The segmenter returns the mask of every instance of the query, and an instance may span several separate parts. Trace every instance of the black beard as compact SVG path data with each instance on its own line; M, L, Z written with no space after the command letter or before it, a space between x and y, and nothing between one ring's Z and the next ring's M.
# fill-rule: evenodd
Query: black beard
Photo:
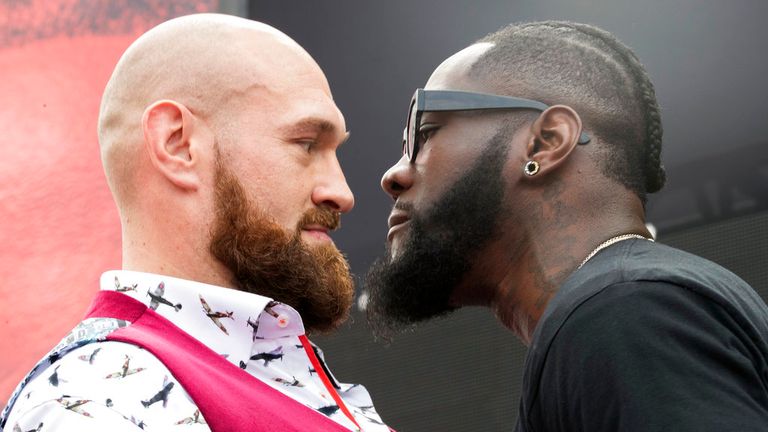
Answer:
M378 336L388 339L410 325L432 318L446 315L456 309L450 302L450 296L469 270L479 250L488 244L496 232L497 224L502 207L505 184L502 173L508 150L507 134L503 130L489 141L486 148L471 168L423 215L417 213L410 203L399 203L395 205L408 212L410 216L408 236L403 242L399 256L393 260L389 248L384 256L377 259L366 274L365 283L369 296L367 307L368 322Z

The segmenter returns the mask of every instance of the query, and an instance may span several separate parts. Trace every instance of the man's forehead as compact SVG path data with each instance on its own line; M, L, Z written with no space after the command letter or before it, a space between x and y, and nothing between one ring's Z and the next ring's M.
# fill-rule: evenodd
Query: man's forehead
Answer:
M216 73L222 76L221 85L230 88L236 93L246 94L253 92L254 101L265 98L267 102L275 98L286 98L291 99L291 95L299 94L305 97L310 93L319 93L327 97L331 97L329 84L321 68L305 50L286 35L261 23L255 23L254 26L262 25L266 29L260 32L250 28L244 29L242 37L231 42L229 47L218 50L219 61L215 66L205 65L209 67L219 67Z
M279 130L285 135L296 134L309 134L313 133L318 134L347 134L343 122L339 123L337 119L330 119L326 117L310 116L301 117L279 126Z
M279 113L273 117L277 130L284 135L321 134L337 135L341 137L347 133L345 121L343 115L335 104L332 99L325 97L320 98L286 101L281 108Z
M461 89L470 90L464 86L469 85L468 78L469 71L473 64L485 54L495 44L486 42L474 44L460 51L443 61L435 70L424 87L427 89Z
M235 90L234 95L240 96L245 105L243 106L249 113L253 110L263 113L266 121L280 129L291 127L300 126L305 129L317 127L325 131L329 131L329 125L334 124L336 128L344 130L345 126L344 117L335 103L324 75L319 68L311 68L307 73L297 74L288 71L280 77L264 77L258 82L249 82L245 78L235 84L241 86Z

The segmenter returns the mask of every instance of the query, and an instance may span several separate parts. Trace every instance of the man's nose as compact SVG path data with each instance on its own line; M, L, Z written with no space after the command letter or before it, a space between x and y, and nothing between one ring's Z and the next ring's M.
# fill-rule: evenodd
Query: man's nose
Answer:
M381 180L381 186L383 190L395 200L404 192L412 187L413 179L412 166L406 155L403 155L400 160L386 171Z
M328 164L326 173L323 180L314 188L312 199L315 205L319 206L323 205L343 213L349 212L354 206L354 196L346 181L345 177L337 158L334 155L332 162Z

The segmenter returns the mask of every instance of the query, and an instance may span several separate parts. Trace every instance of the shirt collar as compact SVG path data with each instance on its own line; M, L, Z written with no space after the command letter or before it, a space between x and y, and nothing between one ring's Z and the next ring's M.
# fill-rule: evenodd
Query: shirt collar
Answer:
M304 328L299 313L289 306L266 297L229 288L155 274L122 270L105 272L101 277L100 284L102 290L118 291L146 305L184 331L215 351L235 361L251 351L251 347L256 339L274 339L304 334Z

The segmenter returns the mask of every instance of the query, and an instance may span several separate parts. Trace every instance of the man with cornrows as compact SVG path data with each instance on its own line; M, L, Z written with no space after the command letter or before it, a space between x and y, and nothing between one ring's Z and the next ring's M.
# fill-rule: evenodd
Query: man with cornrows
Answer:
M367 274L369 319L380 332L391 333L401 327L471 305L485 305L530 348L525 365L517 431L755 431L768 429L768 309L750 286L729 271L702 258L654 242L645 224L645 196L661 189L666 178L660 160L662 126L653 86L638 58L611 34L589 25L566 22L539 22L507 26L445 60L415 95L409 109L401 159L383 176L382 187L396 201L388 221L387 252Z

